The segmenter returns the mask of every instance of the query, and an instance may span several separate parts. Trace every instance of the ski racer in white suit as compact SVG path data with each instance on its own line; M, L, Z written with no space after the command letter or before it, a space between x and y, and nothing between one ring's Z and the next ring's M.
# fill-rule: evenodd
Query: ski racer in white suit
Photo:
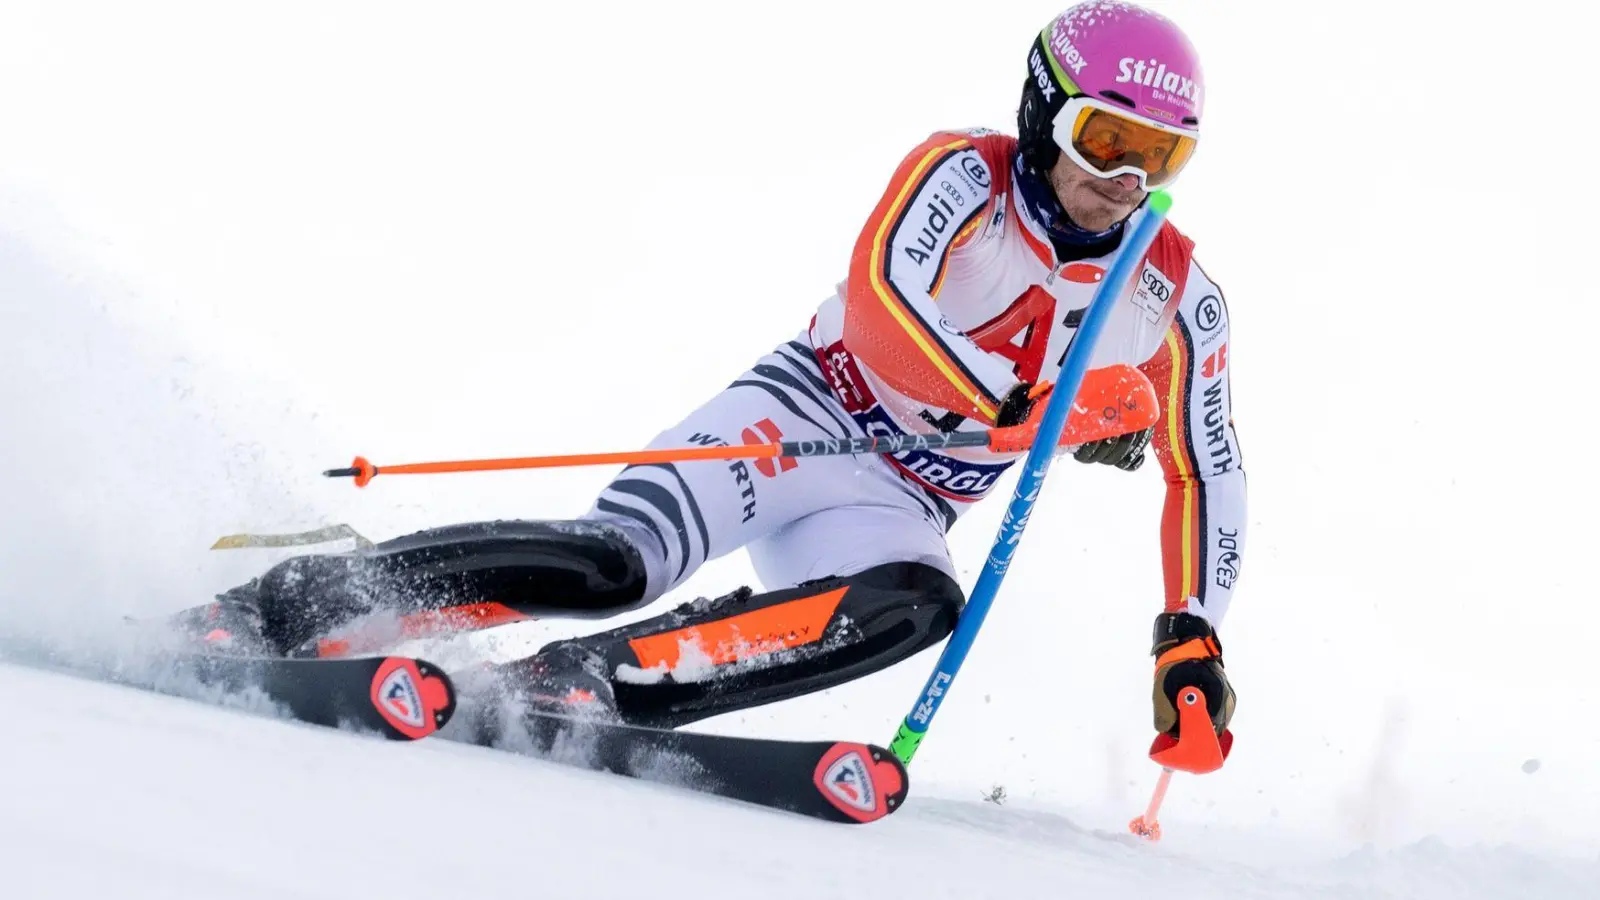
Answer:
M665 727L837 685L888 666L948 636L964 602L944 535L1018 457L976 451L630 466L579 519L477 523L433 529L350 554L298 557L195 611L208 634L247 638L277 652L338 652L350 646L349 623L391 610L404 622L476 629L537 616L605 617L632 610L665 595L707 561L746 547L766 591L744 588L612 630L557 643L497 670L539 702ZM905 156L859 233L844 279L806 326L649 444L657 448L973 430L1023 423L1043 409L1034 386L1053 381L1098 283L1144 211L1148 190L1170 183L1194 152L1199 132L1201 76L1196 52L1172 22L1130 4L1091 2L1057 16L1032 42L1016 138L988 130L938 131ZM1178 728L1172 692L1182 683L1204 687L1215 729L1224 731L1235 705L1216 637L1242 567L1247 498L1241 456L1230 416L1229 314L1221 291L1192 256L1192 243L1168 223L1116 303L1092 364L1133 363L1149 374L1164 408L1153 430L1076 448L1077 459L1137 470L1149 444L1165 475L1168 492L1160 527L1167 596L1155 628L1154 726L1166 734Z

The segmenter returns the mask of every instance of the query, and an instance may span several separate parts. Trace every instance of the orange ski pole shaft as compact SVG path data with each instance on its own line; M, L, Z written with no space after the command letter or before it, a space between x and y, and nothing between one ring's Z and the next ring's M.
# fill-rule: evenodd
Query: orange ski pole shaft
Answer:
M1017 439L1013 433L1020 427L985 431L931 435L872 436L850 439L798 441L732 446L685 447L650 450L435 462L377 466L362 457L356 457L350 467L326 470L327 477L353 477L358 487L363 487L378 475L497 471L596 465L638 465L706 460L726 460L861 454L868 453L896 453L909 450L939 450L948 448L997 446Z
M735 446L703 446L636 451L436 462L378 466L359 456L348 467L326 470L326 477L353 477L357 487L363 487L379 474L426 474L493 471L597 465L636 465L693 461L897 453L914 450L933 451L983 447L1002 454L1027 452L1034 439L1037 425L1020 425L979 431L934 434L865 436L851 439L806 440ZM1062 447L1115 437L1152 427L1159 416L1158 400L1149 379L1133 367L1120 364L1090 371L1080 388L1061 439Z

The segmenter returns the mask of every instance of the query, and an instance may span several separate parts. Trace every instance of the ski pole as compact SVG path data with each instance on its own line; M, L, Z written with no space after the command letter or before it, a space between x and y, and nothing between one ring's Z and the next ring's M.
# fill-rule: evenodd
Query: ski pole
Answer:
M1155 239L1171 205L1170 195L1160 190L1150 194L1146 215L1127 241L1096 293L1068 349L1058 381L1050 396L1009 505L979 579L916 705L902 722L890 748L903 763L910 763L967 655L993 603L1038 498L1079 387L1083 381L1099 337L1124 285Z
M1163 767L1154 792L1144 814L1131 821L1129 826L1132 833L1151 841L1158 841L1162 835L1158 819L1159 810L1171 781L1174 772L1173 768Z
M1167 732L1157 736L1150 750L1150 758L1162 766L1162 771L1146 812L1130 822L1130 832L1153 842L1161 838L1161 830L1157 817L1175 771L1203 774L1214 771L1222 766L1234 741L1231 732L1224 730L1220 736L1214 730L1204 692L1193 685L1178 689L1176 704L1179 718L1176 737Z
M1015 426L982 431L907 435L881 435L847 439L809 440L722 446L702 446L635 451L453 461L377 466L358 455L349 467L325 470L325 477L353 477L357 487L364 487L379 474L429 474L614 464L637 465L693 461L804 457L877 453L892 454L915 450L941 450L965 447L984 447L999 453L1023 452L1036 442L1033 426ZM1097 369L1073 406L1071 419L1064 434L1056 424L1059 440L1077 445L1146 429L1159 417L1158 399L1147 377L1132 366L1116 365Z

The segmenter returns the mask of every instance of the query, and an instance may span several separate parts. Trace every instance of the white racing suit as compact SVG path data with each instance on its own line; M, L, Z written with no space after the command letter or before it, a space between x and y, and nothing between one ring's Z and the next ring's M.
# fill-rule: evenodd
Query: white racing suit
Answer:
M945 638L964 603L944 535L1018 457L962 451L639 465L623 470L578 522L483 522L418 533L358 554L292 559L222 599L222 608L245 608L278 652L349 652L349 641L328 639L341 623L382 608L400 613L404 635L486 627L539 615L609 616L660 599L708 560L746 547L766 593L743 588L722 597L692 601L651 619L555 645L505 668L546 696L603 697L625 720L670 726L823 688L879 670ZM1014 191L1015 139L991 132L938 132L904 159L857 239L847 278L797 338L780 344L708 402L649 442L656 449L987 429L994 425L1002 397L1016 386L1055 380L1080 320L1115 254L1064 260ZM1229 604L1245 547L1245 484L1228 389L1229 321L1221 292L1192 259L1191 243L1168 223L1115 303L1091 365L1136 364L1150 376L1163 407L1151 441L1169 488L1160 527L1167 612L1190 612L1218 625Z

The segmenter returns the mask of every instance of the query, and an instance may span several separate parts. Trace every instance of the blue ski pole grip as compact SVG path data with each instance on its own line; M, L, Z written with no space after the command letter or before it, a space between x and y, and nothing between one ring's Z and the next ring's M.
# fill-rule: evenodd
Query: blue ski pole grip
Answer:
M984 567L966 605L915 706L904 719L890 748L903 763L910 763L973 644L994 601L1039 496L1062 433L1100 337L1116 301L1163 226L1172 201L1167 193L1159 191L1150 194L1145 213L1120 251L1105 279L1101 282L1071 342L1058 378L1050 393L1041 422Z

